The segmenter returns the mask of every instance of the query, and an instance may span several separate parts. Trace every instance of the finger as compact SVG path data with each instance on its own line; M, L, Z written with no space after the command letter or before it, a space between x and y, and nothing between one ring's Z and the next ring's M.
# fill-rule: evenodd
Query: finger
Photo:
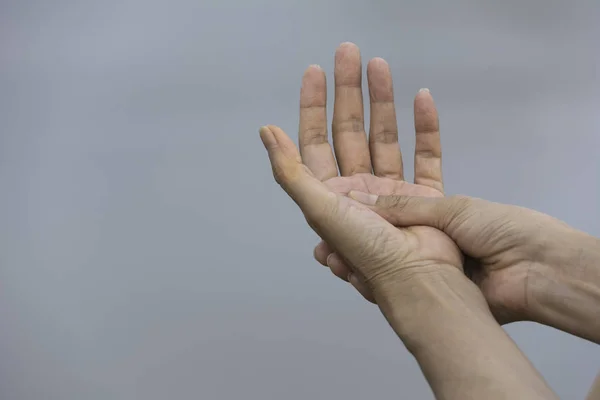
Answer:
M444 220L448 215L451 208L454 198L450 197L432 198L424 197L398 196L393 195L387 196L381 196L373 194L355 191L350 191L348 195L351 198L361 203L369 206L380 215L393 225L400 226L409 226L420 225L433 227L444 231L445 225Z
M327 258L331 253L332 255L333 251L326 242L322 241L315 247L314 252L314 254L313 252L314 257L318 262L324 266L327 266Z
M324 71L318 66L310 66L305 72L303 77L300 98L299 143L300 152L303 162L319 180L323 181L337 175L337 168L332 149L328 140L326 107L327 97L326 79Z
M368 301L372 303L376 304L376 301L372 293L367 284L362 281L362 279L355 274L351 273L348 278L349 283Z
M291 139L279 128L273 125L261 127L260 132L261 139L268 153L275 179L288 194L300 207L308 220L313 221L324 218L323 211L329 208L335 208L336 195L329 191L325 185L314 177L311 172L302 162L299 152Z
M338 254L334 253L330 253L325 262L335 276L352 284L359 293L367 300L373 303L376 303L372 292L368 286L357 273L353 272L352 270Z
M336 50L334 75L335 81L335 97L332 129L335 154L339 165L341 175L347 176L359 173L371 173L370 157L367 139L364 127L364 116L361 81L362 68L359 48L354 43L344 43Z
M367 229L384 237L402 242L403 231L395 228L381 217L348 198L330 191L324 183L315 178L308 168L302 164L299 152L291 139L278 127L271 125L260 129L261 138L268 153L275 179L299 206L308 222L318 235L328 242L350 262L346 265L356 266L367 281L380 275L381 268L390 268L389 262L383 257L376 256L378 248L374 248L371 244L365 248L363 231Z
M391 195L387 196L355 191L350 191L347 196L369 207L391 224L398 227L425 226L433 227L446 233L461 249L470 251L474 247L474 243L480 236L477 232L482 230L476 228L486 227L492 229L488 225L492 225L499 220L508 218L506 208L501 205L466 196L436 197L420 197ZM477 221L474 225L468 222Z
M327 265L335 276L343 280L348 282L348 277L351 272L351 270L345 263L340 256L335 253L331 253L327 259Z
M370 98L370 125L369 140L371 160L374 173L377 176L403 180L402 157L398 141L398 131L395 108L392 78L390 68L386 61L381 58L375 58L369 62L367 70Z
M421 89L415 98L414 105L414 117L416 138L414 164L415 176L415 183L431 187L443 192L442 172L441 161L441 145L439 127L438 114L432 97L428 89Z

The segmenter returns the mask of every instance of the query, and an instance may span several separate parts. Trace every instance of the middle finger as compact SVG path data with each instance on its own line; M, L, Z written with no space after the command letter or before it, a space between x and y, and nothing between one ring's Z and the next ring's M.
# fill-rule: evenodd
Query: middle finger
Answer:
M359 48L354 43L344 43L336 50L334 75L335 83L335 97L332 130L334 148L341 175L347 176L359 173L371 173L372 170L368 143L364 125L364 114L362 92L362 68Z
M395 108L392 78L390 68L386 61L380 58L375 58L368 63L367 74L369 86L371 112L370 117L370 127L369 140L374 173L377 176L403 180L403 174L402 157L398 141L398 131Z

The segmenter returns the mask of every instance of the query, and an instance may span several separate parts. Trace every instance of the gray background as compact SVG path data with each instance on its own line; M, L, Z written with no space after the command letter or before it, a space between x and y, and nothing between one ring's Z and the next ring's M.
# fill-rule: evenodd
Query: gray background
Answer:
M393 68L401 136L408 174L412 174L412 97L420 87L429 87L437 100L441 117L447 190L531 207L550 213L581 229L600 236L599 160L600 132L597 41L600 1L584 1L365 1L349 0L160 1L124 0L84 1L3 0L0 5L0 394L2 400L71 399L310 399L431 398L431 393L416 364L376 309L311 258L317 240L290 199L275 185L257 131L260 124L277 123L295 136L300 79L305 66L315 62L327 69L331 87L334 48L342 41L354 41L362 48L364 61L377 55L386 58ZM507 329L561 396L569 400L583 397L600 366L599 347L545 327L522 323Z

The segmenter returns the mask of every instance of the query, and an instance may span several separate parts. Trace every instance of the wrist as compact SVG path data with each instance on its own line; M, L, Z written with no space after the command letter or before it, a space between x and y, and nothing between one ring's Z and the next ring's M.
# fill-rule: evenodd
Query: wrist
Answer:
M544 263L533 265L528 272L528 288L526 313L527 319L549 326L600 344L600 239L591 236L582 232L573 230L566 235L562 245L553 250L553 254L546 257Z
M467 397L492 399L507 398L550 399L555 397L542 378L510 338L494 319L479 288L454 267L439 267L438 269L400 282L390 282L388 290L376 290L376 299L387 320L415 358L434 392L437 398L462 399Z
M491 322L495 322L490 312L486 301L479 289L457 267L446 265L433 265L429 267L421 267L418 272L398 278L387 279L372 290L381 310L393 329L411 352L423 344L432 341L434 336L444 334L440 331L450 331L472 318L481 319L487 319Z

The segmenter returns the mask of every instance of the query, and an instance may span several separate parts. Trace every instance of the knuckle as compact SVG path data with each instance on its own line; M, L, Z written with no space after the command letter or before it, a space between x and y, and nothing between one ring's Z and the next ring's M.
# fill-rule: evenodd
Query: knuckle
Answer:
M409 197L401 196L392 196L387 198L388 200L388 207L391 208L395 209L399 211L402 211L407 208L407 207L409 203L410 199Z
M302 145L318 145L328 143L328 138L327 129L324 127L315 127L313 128L308 128L303 131L300 137L301 137Z
M437 159L441 158L441 153L439 152L434 151L431 149L419 149L415 151L415 157L423 159Z
M364 133L364 118L360 115L352 115L342 120L338 121L334 121L332 128L334 132L339 133L349 132L350 133Z
M363 173L366 171L370 171L371 167L370 163L365 161L357 161L349 167L349 175L353 175L361 173Z
M393 129L391 130L385 130L377 131L372 133L372 138L374 142L385 144L393 144L397 142L398 140L398 131Z

